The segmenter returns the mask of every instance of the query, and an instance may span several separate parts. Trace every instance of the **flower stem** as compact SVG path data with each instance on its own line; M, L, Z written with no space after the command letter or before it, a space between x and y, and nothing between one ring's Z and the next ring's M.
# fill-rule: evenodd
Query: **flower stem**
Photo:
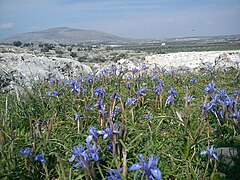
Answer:
M209 165L209 158L205 169L205 171L202 179L204 180L206 176Z

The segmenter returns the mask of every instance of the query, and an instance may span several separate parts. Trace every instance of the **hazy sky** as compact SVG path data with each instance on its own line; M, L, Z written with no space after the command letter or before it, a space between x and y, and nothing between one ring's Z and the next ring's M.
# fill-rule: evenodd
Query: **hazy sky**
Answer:
M142 38L177 37L189 36L214 35L240 34L240 0L0 0L0 39L18 33L36 31L54 27L67 27L99 30L123 37Z

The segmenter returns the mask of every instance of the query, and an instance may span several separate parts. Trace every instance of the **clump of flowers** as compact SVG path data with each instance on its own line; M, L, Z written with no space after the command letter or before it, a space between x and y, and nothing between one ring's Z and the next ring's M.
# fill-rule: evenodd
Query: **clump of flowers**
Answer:
M148 90L146 87L142 87L141 89L137 91L137 94L140 96L144 96Z
M95 96L98 97L102 96L102 95L106 94L106 92L104 88L100 87L96 89L95 92Z
M45 159L43 151L42 153L35 155L37 156L33 159L36 161L40 161L42 164L46 164L46 160Z
M171 105L174 103L178 95L176 91L172 86L168 92L169 95L166 101L166 104Z
M208 85L204 88L204 92L208 94L211 94L213 92L218 92L218 90L216 88L216 83L208 83Z
M87 149L84 149L84 147L80 145L81 146L74 146L73 151L73 153L70 159L69 158L69 162L74 162L72 161L76 160L76 162L73 166L74 168L81 167L85 170L89 170L90 169L92 164L100 159L99 158L98 152L99 148L94 141L92 146L88 140L87 143Z
M129 105L131 107L136 103L137 99L133 97L134 98L128 98L126 104L127 105Z
M24 148L20 151L20 155L24 157L30 157L32 155L33 151L30 147L26 147Z
M122 180L122 179L120 175L121 170L122 172L122 168L117 169L119 170L112 169L107 171L108 172L110 176L104 177L108 180Z
M159 160L159 156L158 158L157 156L155 160L152 153L151 156L150 154L149 161L147 162L142 154L139 155L139 156L141 160L139 163L134 164L130 167L129 171L135 171L141 169L142 169L142 173L138 175L143 176L144 176L149 179L153 179L160 180L162 179L162 174L158 167L157 166Z

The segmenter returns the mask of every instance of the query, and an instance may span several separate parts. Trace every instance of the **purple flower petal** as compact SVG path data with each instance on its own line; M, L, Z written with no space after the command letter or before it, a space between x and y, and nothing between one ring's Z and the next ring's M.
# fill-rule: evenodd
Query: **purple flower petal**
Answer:
M71 155L73 156L69 159L69 162L73 162L76 156L75 155Z
M136 163L138 164L133 164L129 169L129 171L133 171L138 170L143 167L141 163Z
M202 150L200 154L203 155L208 153L208 151L206 150L203 151Z
M152 176L153 175L156 179L157 180L161 180L162 179L162 175L161 171L157 168L155 169L151 169Z

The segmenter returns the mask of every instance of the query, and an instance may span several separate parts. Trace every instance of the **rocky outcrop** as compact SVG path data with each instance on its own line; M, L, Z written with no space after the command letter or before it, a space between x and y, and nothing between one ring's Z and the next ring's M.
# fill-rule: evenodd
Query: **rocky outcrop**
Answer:
M34 81L43 80L47 80L53 77L58 79L81 76L85 74L91 74L92 72L91 68L73 59L66 58L48 57L33 54L25 52L6 52L4 53L0 53L0 91L6 92L17 87L26 86L30 88ZM206 69L216 69L232 67L236 67L240 68L240 51L210 51L206 52L184 52L164 54L158 54L145 57L145 60L135 58L121 59L116 63L112 62L93 64L90 65L100 73L104 69L110 69L115 66L117 69L134 70L143 68L143 65L147 66L150 70L156 67L164 67L168 69L181 67L185 67L196 70L203 68Z
M210 51L206 51L208 52L184 52L174 53L164 54L160 54L149 56L147 56L145 61L143 63L148 64L152 67L156 66L155 65L164 67L168 68L172 67L175 68L180 66L184 66L192 69L197 68L208 68L209 66L213 68L219 68L236 67L240 65L240 51L228 52Z
M164 54L158 54L146 56L145 60L137 59L121 59L114 63L108 63L98 64L93 68L100 70L106 69L110 69L113 65L117 66L117 69L122 68L128 70L138 69L139 70L146 66L149 70L153 69L157 67L163 67L168 70L180 68L183 69L188 69L192 70L197 71L201 69L211 70L215 69L225 69L231 67L240 68L240 51L208 51L204 52L183 52Z
M42 57L26 53L21 53L17 54L13 53L0 53L0 87L1 91L7 92L14 88L24 86L31 87L32 83L41 80L47 80L53 77L60 78L58 79L73 77L78 77L84 74L89 74L92 72L91 68L77 61L71 59L63 58L54 58Z

